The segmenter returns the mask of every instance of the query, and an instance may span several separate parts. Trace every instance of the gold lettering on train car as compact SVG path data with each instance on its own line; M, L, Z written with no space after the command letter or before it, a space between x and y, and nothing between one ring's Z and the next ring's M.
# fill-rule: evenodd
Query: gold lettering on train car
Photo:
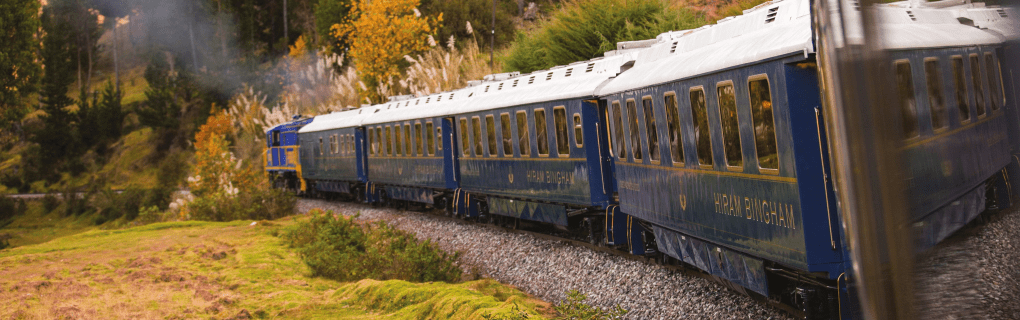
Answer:
M713 193L715 212L720 214L742 218L765 224L779 226L791 229L796 229L792 204L782 203L768 200L736 195L737 194Z
M508 173L508 177L509 183L511 183L512 185L514 178L513 173Z
M679 197L681 208L686 211L687 199L685 194L680 194Z
M529 170L526 173L526 179L528 182L541 183L568 184L574 184L574 176L573 172Z

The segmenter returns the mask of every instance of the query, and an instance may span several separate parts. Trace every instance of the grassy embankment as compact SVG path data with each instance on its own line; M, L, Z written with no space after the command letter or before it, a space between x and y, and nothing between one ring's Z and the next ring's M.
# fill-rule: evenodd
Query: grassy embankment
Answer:
M0 318L185 318L232 317L249 313L253 318L330 318L353 319L397 318L448 318L475 319L487 314L509 312L516 306L533 314L548 314L549 305L489 279L455 284L364 280L348 283L309 277L310 272L301 259L278 235L296 223L292 218L250 226L248 220L225 223L199 222L170 222L118 230L91 230L41 243L0 251L0 273L5 275L0 281ZM25 243L46 237L26 238Z

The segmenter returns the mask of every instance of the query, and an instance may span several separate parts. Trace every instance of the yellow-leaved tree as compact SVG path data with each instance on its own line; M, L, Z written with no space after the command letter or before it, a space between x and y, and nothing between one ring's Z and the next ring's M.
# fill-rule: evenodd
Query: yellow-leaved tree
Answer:
M333 25L331 29L332 36L341 39L347 38L350 45L349 54L365 86L361 90L361 96L365 98L367 103L378 103L383 100L377 89L381 86L392 86L393 78L400 75L400 66L405 65L404 56L423 51L429 47L429 36L439 27L442 20L442 14L434 18L423 17L416 7L420 4L420 0L356 0L351 9L351 19L342 24Z

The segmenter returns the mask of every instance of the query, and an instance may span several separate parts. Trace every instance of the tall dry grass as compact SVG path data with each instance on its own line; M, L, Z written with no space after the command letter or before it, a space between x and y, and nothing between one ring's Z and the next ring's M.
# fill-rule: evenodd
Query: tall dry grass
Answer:
M493 73L484 53L482 53L475 38L469 39L462 48L457 48L455 39L452 35L447 41L446 46L437 46L415 57L405 56L405 58L411 65L406 71L406 76L400 83L409 93L420 96L461 88L467 85L467 81L481 79L486 75ZM498 70L503 66L499 65L494 70Z

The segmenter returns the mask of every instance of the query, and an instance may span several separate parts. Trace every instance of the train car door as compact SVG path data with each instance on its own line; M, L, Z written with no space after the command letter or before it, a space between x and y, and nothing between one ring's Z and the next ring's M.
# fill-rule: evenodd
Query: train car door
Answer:
M355 141L356 169L358 178L360 182L364 183L368 181L368 166L367 145L364 127L357 127L355 130Z
M611 183L613 176L611 157L609 151L608 134L605 115L605 104L597 100L587 100L581 102L581 118L583 135L588 143L584 144L585 152L589 169L589 183L592 205L605 206L611 204L614 187Z
M455 122L452 116L447 118L443 118L439 133L442 138L441 144L443 148L442 152L444 161L444 178L446 182L446 188L452 190L459 188L460 181L459 166L459 158L456 149L457 143L455 131Z

